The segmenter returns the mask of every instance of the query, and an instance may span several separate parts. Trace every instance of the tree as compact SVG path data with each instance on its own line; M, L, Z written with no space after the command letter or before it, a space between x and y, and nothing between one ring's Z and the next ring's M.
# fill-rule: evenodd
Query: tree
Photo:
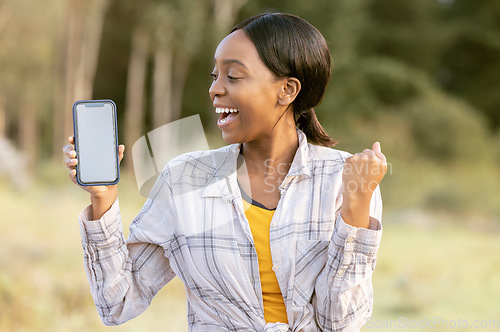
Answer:
M54 97L54 114L53 155L56 159L60 154L60 146L72 132L72 119L71 106L76 100L91 99L98 58L105 15L110 4L110 0L90 0L86 1L68 0L63 4L62 15L65 19L64 24L64 31L59 32L58 39L59 51L57 55Z
M147 105L151 105L152 120L149 129L153 129L180 118L182 113L182 104L186 80L191 64L200 52L200 46L205 38L214 30L209 27L215 21L218 32L228 28L234 20L234 15L247 0L232 1L224 0L217 0L212 3L200 0L189 0L168 2L156 0L143 3L135 9L140 13L133 34L127 84L126 126L125 130L126 134L125 142L131 148L133 144L143 134L141 125L145 123L145 114L144 109ZM151 82L149 103L147 90L148 77ZM152 73L148 76L148 63L152 63ZM214 7L214 18L209 14ZM126 167L130 165L130 159L125 162Z

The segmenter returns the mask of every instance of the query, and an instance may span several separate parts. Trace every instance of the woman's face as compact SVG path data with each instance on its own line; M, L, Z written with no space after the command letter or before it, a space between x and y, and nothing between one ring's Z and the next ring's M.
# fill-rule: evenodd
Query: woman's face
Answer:
M278 79L266 66L260 57L256 48L243 30L237 30L221 41L216 50L214 60L215 64L212 72L213 80L209 92L216 112L229 109L233 112L227 113L223 112L217 122L226 143L244 143L268 136L274 125L286 108L279 104L279 96L286 85L286 79Z

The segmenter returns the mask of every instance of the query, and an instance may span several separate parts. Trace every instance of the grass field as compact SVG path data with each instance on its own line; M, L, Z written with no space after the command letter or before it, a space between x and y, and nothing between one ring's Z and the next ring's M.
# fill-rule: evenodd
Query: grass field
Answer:
M0 331L66 331L187 331L186 304L183 285L176 279L164 288L157 296L148 310L137 318L118 327L106 327L100 321L92 300L84 271L77 215L88 203L88 195L70 183L64 175L58 174L48 181L51 185L38 185L28 192L15 192L4 182L0 182L0 198L2 214L0 223ZM466 323L470 326L477 320L484 325L489 324L488 331L500 331L500 248L499 233L474 231L464 226L456 226L451 223L440 223L438 217L429 224L417 227L387 210L384 216L384 234L374 278L375 301L373 318L362 331L371 331L386 326L385 330L425 330L417 327L428 321L435 322L433 330L454 330ZM124 176L120 184L120 201L126 234L129 224L145 200L139 195L133 178ZM460 331L477 330L472 328L460 328Z
M378 255L378 261L373 281L375 294L373 319L372 324L367 324L364 330L369 332L371 327L393 324L391 330L407 330L397 328L398 326L411 327L412 331L426 330L433 326L435 330L455 330L460 327L460 331L479 330L472 328L476 320L484 326L488 325L490 331L500 331L500 242L498 233L489 233L475 232L463 227L455 227L449 224L432 227L419 227L396 224L397 220L389 220L384 227L383 239Z

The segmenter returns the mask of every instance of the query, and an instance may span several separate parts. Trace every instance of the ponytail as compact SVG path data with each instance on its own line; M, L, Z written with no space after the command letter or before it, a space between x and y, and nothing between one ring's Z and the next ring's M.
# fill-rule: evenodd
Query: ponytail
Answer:
M314 144L318 145L322 145L328 147L332 147L336 145L338 141L330 137L323 128L319 122L316 116L314 109L310 108L310 109L305 111L299 112L294 111L295 115L295 121L296 125L299 129L303 131L306 136L308 141Z

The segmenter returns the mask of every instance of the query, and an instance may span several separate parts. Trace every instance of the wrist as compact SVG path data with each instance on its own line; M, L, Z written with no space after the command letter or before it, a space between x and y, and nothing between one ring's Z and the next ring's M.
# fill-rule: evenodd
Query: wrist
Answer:
M117 190L108 190L100 192L91 194L91 200L93 220L100 219L111 207L117 198Z
M91 201L98 203L98 202L103 201L107 201L114 196L116 196L117 190L114 188L103 188L103 190L95 191L91 193Z
M340 213L344 222L354 227L368 228L369 224L369 214L371 195L351 194L344 195L343 199Z
M342 194L343 200L343 206L345 205L362 206L370 203L372 195L372 192L353 192L344 190Z

